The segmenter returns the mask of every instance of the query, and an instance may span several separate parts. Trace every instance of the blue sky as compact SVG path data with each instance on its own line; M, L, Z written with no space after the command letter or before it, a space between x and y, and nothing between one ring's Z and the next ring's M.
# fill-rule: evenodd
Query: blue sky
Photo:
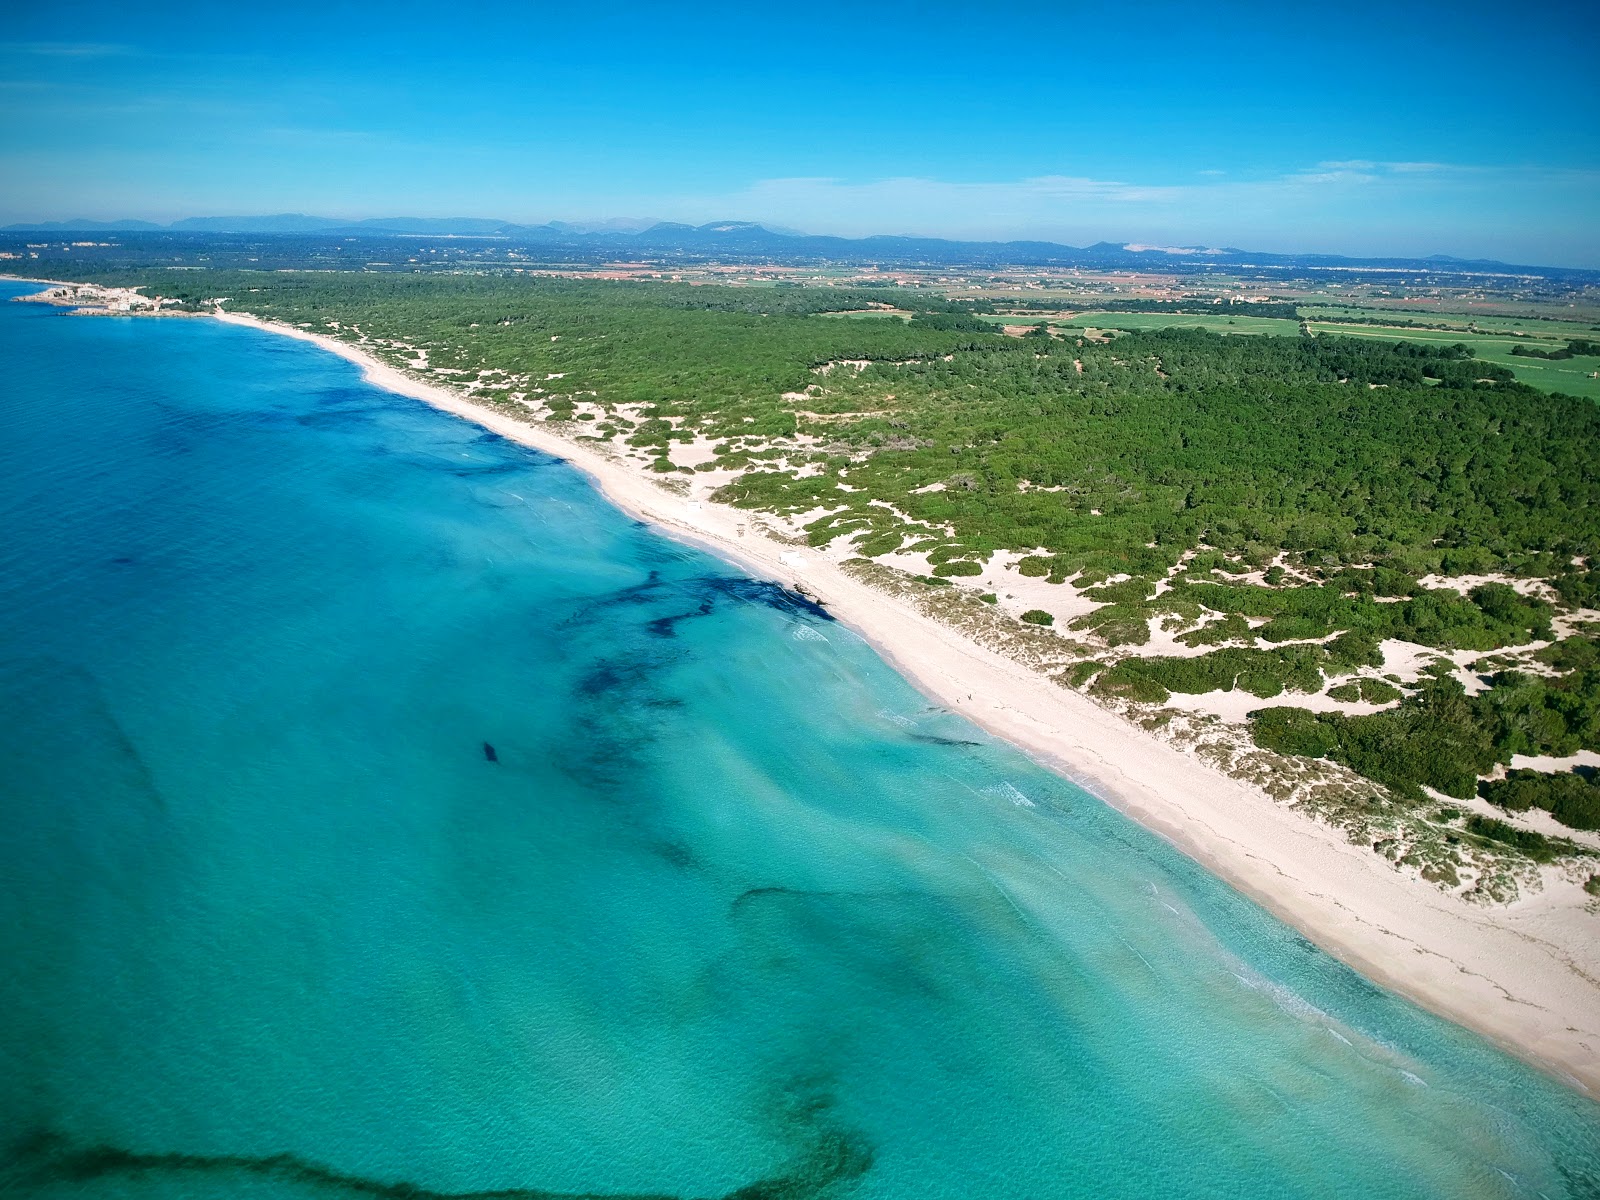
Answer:
M345 217L476 215L523 221L639 216L691 221L734 218L847 235L883 232L1381 254L1449 254L1600 268L1600 4L1344 3L1326 4L858 3L628 5L96 4L13 6L0 33L0 221L302 212Z

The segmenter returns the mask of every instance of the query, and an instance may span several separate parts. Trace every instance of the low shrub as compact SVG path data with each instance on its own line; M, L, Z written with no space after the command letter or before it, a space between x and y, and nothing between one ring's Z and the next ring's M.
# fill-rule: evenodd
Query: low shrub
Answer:
M1572 828L1587 830L1600 829L1600 784L1578 772L1550 773L1522 769L1511 771L1505 779L1480 783L1479 794L1489 802L1513 812L1523 812L1535 808L1550 812L1555 819Z
M1534 831L1522 830L1494 818L1472 815L1467 818L1466 827L1469 832L1488 841L1516 849L1538 862L1548 862L1554 859L1557 849L1546 837Z

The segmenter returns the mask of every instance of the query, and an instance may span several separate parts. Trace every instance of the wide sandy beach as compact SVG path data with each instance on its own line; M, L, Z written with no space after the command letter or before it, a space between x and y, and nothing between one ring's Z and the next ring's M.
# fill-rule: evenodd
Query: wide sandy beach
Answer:
M343 341L243 315L219 314L218 319L308 341L360 365L371 383L429 404L574 464L621 508L683 540L699 544L758 576L801 587L862 636L930 698L1013 743L1157 832L1363 974L1480 1033L1592 1095L1600 1095L1600 916L1538 892L1505 907L1473 906L1399 873L1382 857L1142 731L1113 713L977 645L893 598L854 579L820 556L758 534L748 513L712 503L691 504L643 473L604 454L405 374Z

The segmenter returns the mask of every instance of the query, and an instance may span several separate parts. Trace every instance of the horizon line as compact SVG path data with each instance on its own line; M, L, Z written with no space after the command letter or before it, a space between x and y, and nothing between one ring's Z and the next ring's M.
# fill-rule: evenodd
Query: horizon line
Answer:
M879 240L935 241L956 245L999 246L1034 243L1076 251L1114 247L1131 254L1199 255L1204 254L1257 255L1296 259L1342 259L1360 263L1386 261L1425 262L1440 261L1566 271L1600 272L1600 266L1518 263L1502 259L1435 252L1424 254L1363 254L1346 251L1252 250L1233 245L1213 246L1201 244L1175 246L1137 239L1121 240L1105 238L1078 246L1046 236L972 237L919 233L879 233L855 235L802 231L753 220L726 218L698 223L639 217L589 218L555 218L522 221L464 215L331 217L298 211L260 214L192 215L161 222L144 218L94 218L83 216L14 221L0 227L0 232L197 233L279 235L333 233L365 225L414 223L421 224L476 223L487 227L477 234L454 232L449 236L493 236L497 230L551 229L581 237L595 236L636 237L664 226L709 233L728 226L760 231L781 238L820 239L858 243ZM179 228L189 222L261 222L279 220L298 220L323 224L322 229ZM374 234L410 232L446 236L443 230L370 230Z

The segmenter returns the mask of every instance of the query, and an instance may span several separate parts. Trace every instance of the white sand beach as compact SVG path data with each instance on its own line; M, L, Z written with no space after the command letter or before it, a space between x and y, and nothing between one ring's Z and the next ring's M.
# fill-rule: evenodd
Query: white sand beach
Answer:
M568 461L588 475L614 504L674 536L702 546L758 576L801 587L862 636L930 698L1011 742L1149 827L1362 973L1440 1014L1478 1031L1592 1095L1600 1095L1600 915L1544 891L1500 906L1471 904L1400 872L1368 847L1349 844L1338 831L1284 806L1090 701L967 639L899 601L851 577L821 555L760 535L749 513L709 502L691 503L631 465L417 379L333 338L231 312L217 319L309 341L362 366L367 379Z

